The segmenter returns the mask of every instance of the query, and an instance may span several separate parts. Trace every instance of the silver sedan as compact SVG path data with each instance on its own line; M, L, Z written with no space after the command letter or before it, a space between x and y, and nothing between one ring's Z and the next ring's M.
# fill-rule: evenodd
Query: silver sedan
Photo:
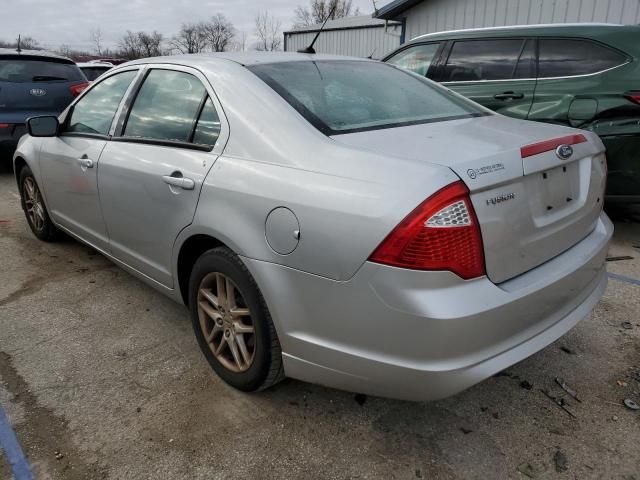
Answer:
M602 210L606 171L604 147L596 135L575 129L510 119L491 112L423 78L375 61L321 55L248 53L180 56L139 60L112 69L85 91L60 117L33 117L13 159L26 219L37 238L51 242L63 232L95 248L127 271L189 308L194 330L204 355L221 379L246 392L267 388L286 376L352 391L413 400L435 399L452 395L529 356L563 335L592 310L606 287L605 257L613 226Z

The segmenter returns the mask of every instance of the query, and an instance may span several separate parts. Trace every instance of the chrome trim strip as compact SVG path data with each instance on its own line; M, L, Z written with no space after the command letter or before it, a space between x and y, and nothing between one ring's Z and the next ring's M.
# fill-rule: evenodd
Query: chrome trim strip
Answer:
M469 81L440 82L443 85L472 84L496 83L509 82L535 81L556 80L589 77L597 75L628 65L631 61L628 60L621 64L593 73L569 76L551 77L528 78L518 79L481 80Z
M624 26L621 24L598 22L587 22L583 23L559 23L543 24L521 25L500 26L492 27L486 27L466 29L458 29L445 31L433 32L417 36L410 40L410 42L427 37L432 36L448 34L467 33L487 31L499 31L513 29L529 29L553 27L566 27L589 26L617 26L615 27Z

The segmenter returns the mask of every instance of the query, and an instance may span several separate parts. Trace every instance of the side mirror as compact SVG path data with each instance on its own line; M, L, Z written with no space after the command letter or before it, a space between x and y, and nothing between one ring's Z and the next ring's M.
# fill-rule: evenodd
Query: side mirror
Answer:
M54 137L58 135L59 125L58 117L53 116L40 116L27 119L27 126L29 135L33 137Z

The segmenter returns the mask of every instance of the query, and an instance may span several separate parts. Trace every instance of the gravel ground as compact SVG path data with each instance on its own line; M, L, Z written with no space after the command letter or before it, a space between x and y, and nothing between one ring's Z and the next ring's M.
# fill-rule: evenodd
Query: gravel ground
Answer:
M640 479L640 414L621 406L622 399L633 398L640 403L640 286L613 279L596 310L562 339L514 367L454 397L433 403L413 403L361 396L289 380L266 392L249 396L228 388L212 373L198 349L185 309L156 293L86 247L70 240L55 244L42 244L31 234L21 213L14 180L6 170L0 173L0 404L8 415L37 479L211 479L246 478L415 479L493 478ZM609 255L635 257L609 263L609 271L640 280L640 233L640 224L632 222L634 211L617 212L616 235ZM579 403L559 388L554 378L562 378L582 399ZM543 394L544 389L567 401L571 415ZM0 452L0 479L12 478ZM622 322L631 322L631 329L622 328Z

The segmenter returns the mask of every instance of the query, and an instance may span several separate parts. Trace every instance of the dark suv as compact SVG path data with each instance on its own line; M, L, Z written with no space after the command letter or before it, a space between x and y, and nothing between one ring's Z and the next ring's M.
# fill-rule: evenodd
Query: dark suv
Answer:
M606 146L609 170L607 200L640 202L640 26L626 26L602 24L559 24L553 25L502 27L436 33L418 37L389 55L385 61L437 81L485 106L502 114L518 118L565 125L590 130L598 134Z
M26 132L25 122L28 117L40 115L59 115L69 104L88 84L84 75L74 62L69 59L40 51L0 49L0 160L9 161L21 136Z

